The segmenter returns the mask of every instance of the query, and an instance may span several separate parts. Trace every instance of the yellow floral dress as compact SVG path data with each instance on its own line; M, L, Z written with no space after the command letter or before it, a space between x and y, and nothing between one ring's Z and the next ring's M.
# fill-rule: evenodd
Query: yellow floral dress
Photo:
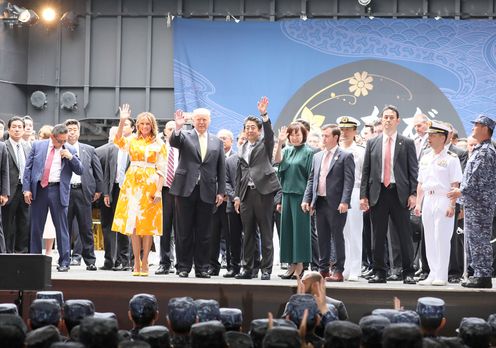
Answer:
M165 144L160 140L154 140L149 137L145 138L133 135L127 138L123 137L115 140L115 144L121 149L128 152L131 162L125 176L125 179L121 188L115 212L112 230L123 234L131 235L135 229L137 235L147 235L158 236L162 235L162 202L153 203L153 197L156 192L159 175L165 178L166 168L166 158L167 152Z

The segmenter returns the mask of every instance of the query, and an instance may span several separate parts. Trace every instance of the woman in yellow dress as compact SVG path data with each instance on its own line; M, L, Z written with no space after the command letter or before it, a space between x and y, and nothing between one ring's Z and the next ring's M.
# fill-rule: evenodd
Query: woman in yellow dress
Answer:
M119 148L129 153L130 164L120 191L115 213L112 230L131 236L131 240L134 257L134 265L133 276L148 276L148 258L152 243L153 236L162 236L162 188L166 171L166 147L163 141L157 136L159 130L153 113L145 112L138 114L136 121L136 133L126 138L121 135L125 122L131 115L129 104L124 104L120 109L120 122L114 142Z

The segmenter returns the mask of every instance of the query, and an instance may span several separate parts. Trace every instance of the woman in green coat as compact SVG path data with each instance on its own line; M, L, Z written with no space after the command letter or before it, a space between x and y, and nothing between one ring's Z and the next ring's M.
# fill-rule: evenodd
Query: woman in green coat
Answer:
M288 280L296 275L303 275L303 263L311 262L311 228L310 215L301 210L301 204L311 170L314 150L306 144L307 130L301 123L294 122L288 127L282 127L279 134L274 163L278 163L278 173L282 188L280 246L280 261L291 264L285 274L280 277ZM282 145L289 139L289 145L282 150Z

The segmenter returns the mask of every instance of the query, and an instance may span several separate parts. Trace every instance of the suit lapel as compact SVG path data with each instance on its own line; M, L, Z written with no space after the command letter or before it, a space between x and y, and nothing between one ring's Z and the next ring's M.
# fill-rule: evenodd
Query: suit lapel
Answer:
M207 136L207 148L204 160L202 161L205 162L206 162L210 156L211 151L210 150L214 148L215 144L215 137L209 134Z
M197 132L194 130L192 130L193 134L193 138L192 136L194 147L195 145L197 155L201 162L201 151L200 147L199 138Z
M10 141L11 140L6 140L8 141L5 141L6 146L13 159L13 161L17 168L19 169L18 167L17 158L12 145Z
M339 147L337 147L337 148L334 154L333 155L333 159L332 157L331 161L328 172L327 176L331 171L338 158L340 155L341 151Z
M317 179L317 183L320 176L320 172L322 164L324 153L324 151L322 151L318 153L314 156L317 156L315 162L316 168L315 166L314 175L314 182L316 177Z
M397 138L395 143L395 147L393 161L393 169L394 167L399 153L402 149L403 145L404 142L403 139L401 139L399 134L397 134Z

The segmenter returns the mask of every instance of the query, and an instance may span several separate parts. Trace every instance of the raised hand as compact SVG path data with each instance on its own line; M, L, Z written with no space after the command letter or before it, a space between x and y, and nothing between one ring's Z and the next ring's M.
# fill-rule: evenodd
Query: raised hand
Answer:
M265 115L267 112L267 108L269 101L267 97L265 96L259 100L259 101L257 105L258 110L260 114L261 115Z
M285 144L283 143L287 140L288 134L288 130L287 132L288 127L286 126L284 126L280 128L278 138L279 144Z
M120 121L122 121L123 122L131 117L131 112L130 105L128 104L123 104L122 107L119 107L119 115Z
M185 116L183 110L179 109L175 112L174 116L176 125L176 130L178 130L182 128L186 121Z

